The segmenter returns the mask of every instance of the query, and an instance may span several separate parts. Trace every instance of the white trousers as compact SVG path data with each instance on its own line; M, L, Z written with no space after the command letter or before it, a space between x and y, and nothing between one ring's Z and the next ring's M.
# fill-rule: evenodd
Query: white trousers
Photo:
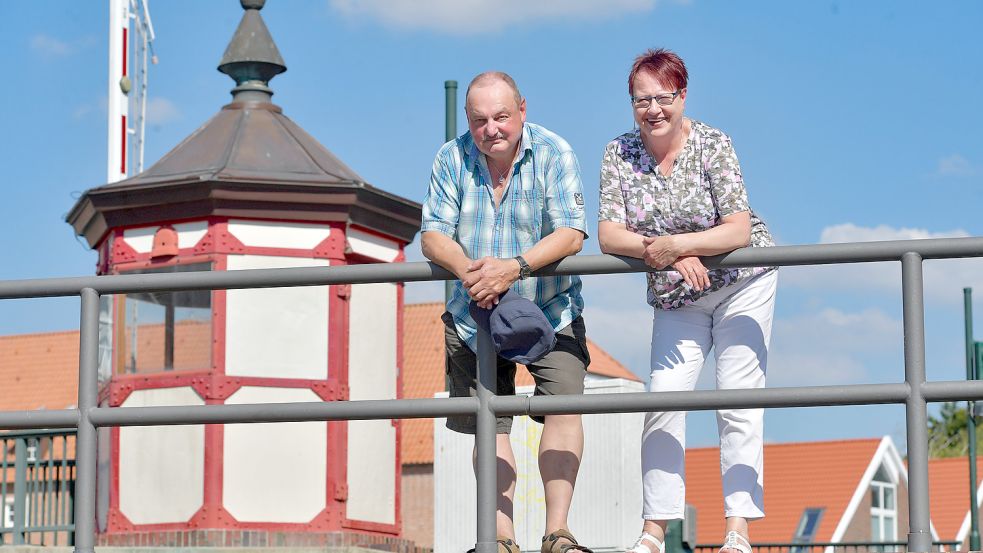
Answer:
M764 387L777 281L777 271L773 270L709 294L693 304L672 310L655 309L652 338L650 391L674 391L693 390L711 346L715 352L717 389L751 389ZM724 517L763 518L763 409L731 409L717 411L724 506ZM685 502L685 412L659 412L646 414L642 440L643 518L647 520L669 520L683 518Z

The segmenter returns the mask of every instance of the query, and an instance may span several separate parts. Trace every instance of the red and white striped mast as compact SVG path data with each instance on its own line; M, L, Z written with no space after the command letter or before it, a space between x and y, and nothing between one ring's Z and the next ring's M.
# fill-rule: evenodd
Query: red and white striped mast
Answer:
M128 126L127 121L129 102L128 94L132 86L128 72L128 35L130 19L129 0L109 0L110 7L109 38L108 107L107 182L111 183L127 178L127 166Z

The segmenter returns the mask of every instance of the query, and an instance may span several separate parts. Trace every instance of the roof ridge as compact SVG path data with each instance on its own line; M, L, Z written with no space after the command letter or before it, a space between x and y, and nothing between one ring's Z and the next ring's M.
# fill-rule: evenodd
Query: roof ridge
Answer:
M0 335L0 340L31 337L48 336L72 334L78 334L80 329L68 329L70 330L47 331L23 333L19 334L10 334Z
M793 446L814 445L830 445L840 443L855 443L868 442L872 444L879 444L883 439L883 437L877 438L872 437L870 438L850 438L842 439L802 441L788 442L764 443L764 447L768 448ZM719 446L702 446L698 447L687 448L687 451L693 451L715 449L719 449Z

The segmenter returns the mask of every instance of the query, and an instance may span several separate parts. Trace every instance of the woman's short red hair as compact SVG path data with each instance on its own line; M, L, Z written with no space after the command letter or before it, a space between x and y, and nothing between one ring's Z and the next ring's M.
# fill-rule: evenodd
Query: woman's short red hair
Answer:
M667 49L660 48L654 50L650 49L638 56L635 60L628 77L628 86L630 95L634 95L634 80L637 74L643 71L652 75L661 83L674 90L679 90L687 87L688 73L683 60L675 53Z

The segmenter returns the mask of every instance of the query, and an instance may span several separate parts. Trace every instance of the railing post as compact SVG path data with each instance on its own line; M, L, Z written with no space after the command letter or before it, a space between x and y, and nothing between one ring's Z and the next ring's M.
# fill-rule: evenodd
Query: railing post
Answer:
M497 357L491 342L491 338L487 331L479 329L477 337L477 368L476 391L479 402L479 409L476 416L476 432L475 436L476 454L477 536L475 549L476 553L494 553L498 550L496 539L497 517L497 488L496 419L490 400L497 390Z
M910 251L902 256L902 280L905 380L909 387L909 396L906 403L907 447L908 457L909 517L908 552L931 552L932 540L930 525L928 475L927 403L920 388L925 381L925 349L922 256Z
M25 544L26 509L27 487L26 483L27 461L27 452L26 437L18 436L15 440L15 463L13 532L12 544L17 545Z
M967 401L967 409L969 476L970 529L969 536L969 547L971 551L980 551L980 537L978 525L979 514L978 509L977 486L977 454L975 409L973 401ZM966 353L966 375L967 381L977 380L978 375L978 369L975 365L976 361L976 350L973 335L972 306L972 288L963 288L964 298L964 322Z
M89 419L89 410L97 406L98 387L97 378L99 318L99 294L91 288L81 289L81 306L78 405L80 415L76 440L75 529L75 553L94 553L95 532L96 478L97 449L96 445L97 436L95 427Z

